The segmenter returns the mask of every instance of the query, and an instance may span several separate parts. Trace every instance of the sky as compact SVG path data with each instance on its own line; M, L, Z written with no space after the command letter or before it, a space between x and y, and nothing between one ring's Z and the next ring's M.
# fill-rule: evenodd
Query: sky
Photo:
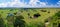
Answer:
M29 7L27 8L32 7L30 8L34 7L38 7L36 8L40 7L38 8L43 7L60 7L60 0L0 0L0 7L21 7L19 8L24 7L24 8Z

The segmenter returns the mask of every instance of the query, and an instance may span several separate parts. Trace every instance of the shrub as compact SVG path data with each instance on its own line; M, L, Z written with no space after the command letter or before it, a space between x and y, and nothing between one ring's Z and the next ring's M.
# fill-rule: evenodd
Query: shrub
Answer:
M37 27L45 27L44 23L41 22L37 24Z
M0 27L5 27L4 24L4 22L2 18L0 18Z
M10 13L9 13L6 19L7 19L7 26L9 27L13 26L14 19L14 15Z
M36 13L35 15L34 13L34 18L39 18L37 17L42 16L38 13Z
M55 14L55 16L60 17L60 10L59 12Z
M45 10L40 10L43 12L48 12Z
M21 19L25 19L24 18L23 16L16 16L15 22L14 23L14 27L18 27L17 26L21 27L25 27L25 21Z
M0 27L5 27L3 19L2 18L0 13Z

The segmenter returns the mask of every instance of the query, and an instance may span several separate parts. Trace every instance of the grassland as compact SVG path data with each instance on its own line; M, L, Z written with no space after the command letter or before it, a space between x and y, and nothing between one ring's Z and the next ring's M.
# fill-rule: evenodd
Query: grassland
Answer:
M49 9L50 8L41 9L43 8L39 9L33 9L35 8L31 9L25 9L27 10L23 9L0 9L0 14L3 16L1 16L4 20L6 25L7 23L7 22L6 18L8 14L6 13L14 13L18 12L19 13L20 11L20 14L17 15L21 15L25 18L23 19L26 23L26 27L38 27L37 26L38 23L41 23L39 22L44 23L46 18L47 20L48 18L53 16L54 14L55 16L55 12L56 14L59 10L60 12L60 9L55 8L57 9L53 8ZM42 16L40 16L36 18L33 17L34 13L35 14L38 13ZM28 14L27 16L28 12L32 18L29 18ZM46 10L46 12L42 12L41 10ZM52 26L48 26L46 27L50 27ZM49 12L49 13L48 14L48 12ZM28 25L29 26L27 26L27 25ZM36 24L36 23L37 23L37 24Z

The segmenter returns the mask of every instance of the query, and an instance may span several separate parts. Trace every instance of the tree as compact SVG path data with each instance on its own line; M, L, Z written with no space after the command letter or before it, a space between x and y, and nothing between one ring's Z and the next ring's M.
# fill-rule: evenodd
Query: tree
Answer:
M55 14L55 16L60 17L60 10L59 12Z
M0 27L5 27L4 24L4 22L2 18L1 19L1 14L0 16Z
M13 25L14 19L14 15L10 13L9 13L6 19L7 19L7 25L8 27L12 27Z
M20 15L21 16L16 16L16 18L14 23L14 27L18 27L17 26L21 27L25 27L25 21L21 19L24 19L24 17Z

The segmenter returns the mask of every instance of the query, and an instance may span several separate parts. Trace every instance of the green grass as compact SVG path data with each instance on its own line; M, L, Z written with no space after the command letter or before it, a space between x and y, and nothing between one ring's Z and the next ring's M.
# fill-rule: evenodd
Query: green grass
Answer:
M53 9L32 9L24 10L20 9L22 10L17 9L15 10L14 8L11 12L10 9L2 10L1 8L0 13L1 14L5 22L6 25L7 21L6 18L8 14L6 13L10 13L21 12L21 13L21 15L25 18L23 20L29 25L33 27L38 27L34 24L41 22L44 23L45 19L47 19L47 18L52 16L56 14L54 13L58 13L56 12L60 11L60 9L55 9L51 8ZM32 16L36 13L38 13L42 15L37 18L35 18ZM31 16L34 18L30 19L27 14L28 13L30 13L30 17ZM46 10L48 12L43 12L40 10ZM22 12L20 11L24 11ZM2 12L3 12L3 13L2 14ZM48 13L49 12L51 13Z

